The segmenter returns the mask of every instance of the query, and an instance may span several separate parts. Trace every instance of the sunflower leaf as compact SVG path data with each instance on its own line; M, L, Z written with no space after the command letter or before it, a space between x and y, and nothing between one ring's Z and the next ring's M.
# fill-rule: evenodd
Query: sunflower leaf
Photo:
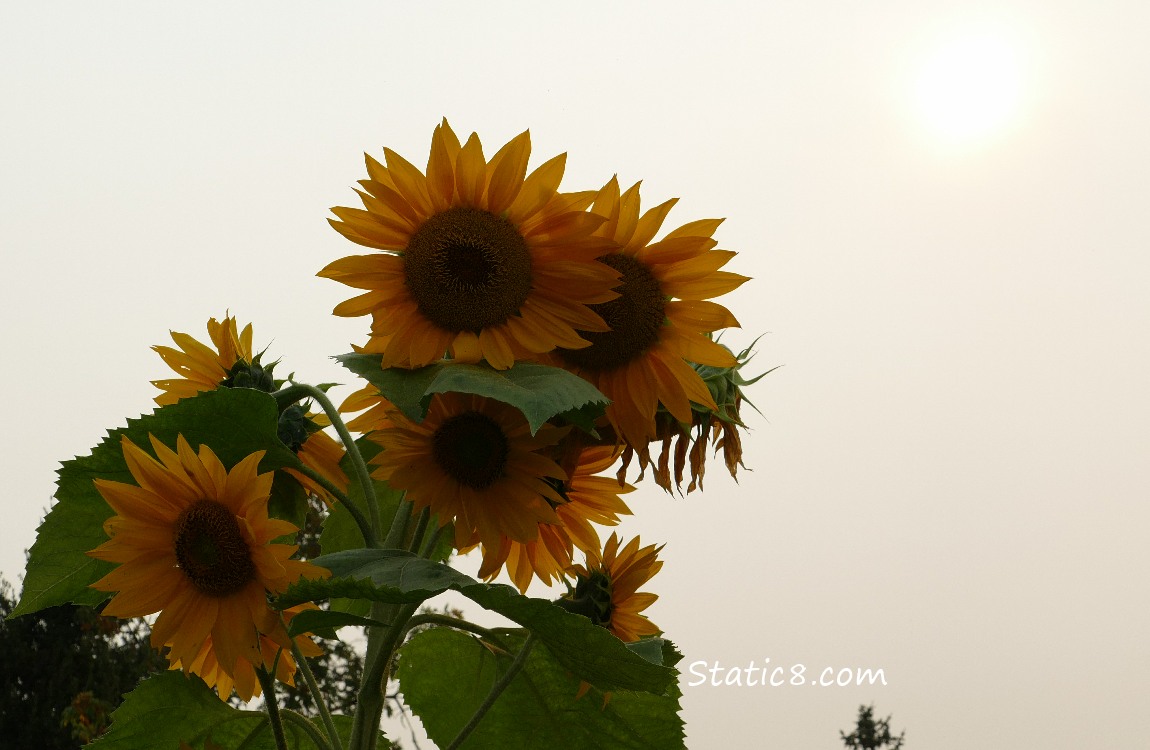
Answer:
M378 626L387 624L370 618L344 612L324 610L305 610L295 615L288 624L288 633L292 637L307 633L313 634L321 638L330 639L337 639L336 629L347 626Z
M127 420L127 426L113 430L88 455L63 462L58 474L56 502L41 525L30 555L20 603L10 616L19 616L68 602L95 606L111 595L88 588L114 567L85 554L108 539L101 525L114 513L92 483L95 478L134 483L123 457L121 438L125 436L150 454L149 433L168 446L175 446L177 434L182 434L193 447L207 443L226 466L231 466L259 449L267 452L260 464L261 471L300 466L297 458L277 437L278 413L274 399L268 394L245 388L220 388L157 409L151 414Z
M613 691L605 704L605 694L593 688L579 699L580 681L541 643L531 651L521 672L514 678L462 746L468 750L482 750L511 747L532 748L562 747L568 750L590 750L605 747L621 750L671 750L684 747L683 723L678 714L680 693L676 684L669 685L665 693ZM418 634L400 649L397 674L406 704L419 716L430 738L441 747L449 744L474 713L525 640L525 631L499 631L500 648L496 651L469 634L438 627Z
M332 571L332 578L323 580L302 580L291 586L276 602L278 609L307 601L315 601L330 597L343 597L393 603L419 603L448 590L457 591L473 601L533 631L550 650L556 660L574 675L603 690L636 690L662 694L676 678L675 669L651 661L652 653L636 654L607 630L595 625L586 617L568 612L550 601L523 596L509 586L481 583L447 565L426 560L403 550L357 549L322 556L311 561Z
M230 748L242 747L252 750L275 750L276 744L264 712L237 710L222 700L197 676L186 676L176 670L153 676L140 683L114 712L109 731L89 745L96 750L151 750L155 748L177 748L182 741L193 748L217 747ZM296 724L288 722L283 725L288 747L292 750L312 750L316 745ZM336 715L332 717L339 735L347 742L351 734L352 716ZM381 733L379 748L392 747Z
M335 357L341 364L367 380L410 419L419 422L426 416L432 394L449 392L475 394L506 403L520 410L528 421L532 434L553 417L563 414L573 423L582 426L602 414L609 400L590 383L565 370L536 363L520 362L505 370L497 370L486 364L445 363L409 370L399 368L381 369L381 355L354 353Z

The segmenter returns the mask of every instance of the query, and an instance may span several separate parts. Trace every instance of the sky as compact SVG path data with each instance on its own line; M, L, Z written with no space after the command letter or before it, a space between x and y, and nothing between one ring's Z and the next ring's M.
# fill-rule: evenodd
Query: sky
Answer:
M0 435L5 481L0 572L15 583L52 494L57 463L88 451L125 418L149 411L165 367L150 349L176 330L203 337L206 319L230 310L304 381L354 383L330 358L365 340L366 321L330 315L347 290L314 274L330 261L359 251L327 226L330 206L353 205L365 151L381 158L384 145L422 165L433 128L445 115L461 136L476 130L489 151L529 127L535 164L566 151L568 190L642 180L645 206L680 197L665 226L724 216L718 246L740 253L727 267L754 279L721 300L743 324L723 339L742 347L761 335L751 370L781 366L750 389L746 465L736 484L713 463L703 492L678 499L642 482L622 532L666 545L650 615L698 670L768 665L805 669L805 685L714 685L683 674L688 747L836 749L862 703L873 703L914 748L1128 748L1145 741L1140 712L1149 665L1150 305L1147 300L1150 189L1149 5L1137 2L858 2L815 0L804 3L372 3L7 3L0 10L0 243L4 284L0 312L8 427ZM811 684L826 669L882 669L886 684L844 687Z

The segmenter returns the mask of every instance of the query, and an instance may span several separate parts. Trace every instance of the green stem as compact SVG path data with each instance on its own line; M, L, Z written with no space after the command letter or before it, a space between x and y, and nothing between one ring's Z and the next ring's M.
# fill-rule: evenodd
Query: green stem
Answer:
M397 607L384 605L377 602L372 605L371 615L373 619L390 621L391 625L385 628L370 628L363 678L353 723L350 750L374 750L378 736L378 728L386 697L386 685L390 666L401 635L406 632L405 625L419 607L419 603L408 604Z
M256 674L263 690L267 716L272 728L277 750L287 750L287 745L274 688L274 678L262 666L255 669Z
M302 715L289 709L282 709L282 716L290 722L301 728L310 738L320 750L332 750L332 746L327 742L323 736L311 721Z
M370 473L359 451L338 410L322 390L307 384L293 384L273 394L281 408L285 405L309 397L315 400L321 407L332 423L344 445L367 502L371 529L377 537L380 531L380 522L377 502Z
M310 478L334 496L350 514L360 530L365 542L365 546L369 548L379 548L369 521L358 507L351 502L348 496L331 483L326 477L305 465L301 465L294 470Z
M292 653L299 669L302 674L314 701L330 740L329 747L335 750L343 750L342 742L334 725L331 715L308 662L293 639L292 644Z
M492 631L470 622L438 613L426 613L415 615L409 619L400 637L401 643L411 630L422 625L438 625L476 634L494 643L498 643L496 634Z
M536 639L533 632L516 655L514 660L508 669L492 687L488 695L465 726L460 731L453 741L444 750L455 750L470 734L478 725L487 712L523 667Z

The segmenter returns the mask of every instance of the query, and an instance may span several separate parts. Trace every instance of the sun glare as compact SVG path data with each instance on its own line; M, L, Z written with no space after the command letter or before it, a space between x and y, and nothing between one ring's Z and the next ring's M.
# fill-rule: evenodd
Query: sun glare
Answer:
M954 37L937 48L929 55L918 76L915 96L920 115L928 127L939 137L951 143L966 143L984 139L1001 131L1011 122L1018 111L1022 87L1022 68L1018 49L1003 37L983 33Z

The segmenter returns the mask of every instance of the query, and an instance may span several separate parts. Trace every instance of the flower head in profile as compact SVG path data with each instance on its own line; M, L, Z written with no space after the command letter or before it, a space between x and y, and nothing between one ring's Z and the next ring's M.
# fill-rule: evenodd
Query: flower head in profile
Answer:
M495 578L504 567L519 591L525 593L533 577L548 585L561 578L572 564L574 549L597 554L601 548L600 537L592 524L611 526L618 524L620 515L629 515L630 511L619 495L635 490L630 484L621 484L616 478L598 476L615 462L622 451L611 447L593 446L582 450L568 481L553 483L568 502L552 506L561 523L538 525L538 539L523 543L504 536L497 547L482 545L482 560L479 576L488 580ZM472 546L462 546L460 553L468 552Z
M716 453L722 449L725 465L731 477L737 479L738 468L743 467L742 438L739 430L747 429L740 414L743 402L755 406L744 396L743 389L770 373L771 369L748 379L740 372L753 355L750 345L735 356L738 364L729 368L695 365L696 370L704 380L716 404L716 410L693 404L692 422L687 424L680 422L663 410L657 416L658 430L661 448L654 470L654 478L657 484L666 491L681 490L685 469L689 468L690 481L687 488L688 493L702 486L706 468L708 440ZM623 458L624 470L631 455L629 447Z
M234 677L244 664L265 666L261 635L290 646L278 614L267 606L267 593L279 593L301 577L323 577L328 571L291 558L296 546L272 543L273 539L299 530L292 523L268 517L267 506L273 474L257 472L264 451L255 452L228 470L207 445L200 445L198 452L180 435L173 450L150 435L154 458L124 437L123 455L135 484L96 479L94 485L115 513L103 524L109 540L87 554L118 566L91 586L100 591L115 592L103 614L123 618L140 617L160 612L151 630L151 644L158 649L169 647L169 660L181 662L186 672L208 661L202 650L210 638L211 656L220 672Z
M235 318L226 315L222 321L209 318L207 328L212 347L202 343L186 333L171 331L171 336L178 349L160 345L152 347L179 378L152 381L163 392L155 398L156 403L163 406L197 394L224 386L260 387L264 390L271 390L271 367L264 368L259 362L259 355L252 352L252 327L250 323L240 332Z
M351 241L383 252L342 258L326 266L319 275L365 291L334 308L338 316L372 315L371 339L365 350L382 354L382 367L420 367L446 356L468 364L484 360L497 369L507 369L517 360L561 346L576 349L588 344L576 331L606 331L605 322L587 306L613 299L618 272L595 260L610 245L592 234L604 219L586 211L587 195L558 193L566 155L554 157L529 174L530 139L527 131L515 137L486 161L478 135L472 134L463 145L445 120L434 131L426 174L390 149L384 149L386 165L366 156L369 179L361 181L363 209L336 207L331 225Z
M182 399L223 387L246 387L271 392L275 390L276 382L272 373L275 363L264 365L260 363L260 353L252 354L252 324L247 324L240 333L235 318L226 315L222 322L211 317L207 325L211 347L184 333L172 332L171 336L180 349L163 346L152 347L169 367L182 377L152 382L164 392L154 399L161 406L175 403ZM281 411L278 429L281 440L292 449L305 466L320 474L345 493L350 481L340 465L345 449L320 429L327 422L314 414L307 414L298 406L293 405ZM315 495L330 506L336 498L322 485L299 471L286 466L284 471L291 476L308 492Z
M575 579L575 586L558 603L570 611L587 616L596 624L608 629L623 641L630 642L661 632L646 616L639 614L657 600L657 595L637 591L660 570L662 563L657 557L662 548L654 545L640 547L641 541L637 536L621 549L619 537L613 532L601 554L588 552L585 565L575 565L568 571Z
M503 536L522 543L537 539L539 523L561 523L554 506L566 502L552 482L567 478L561 467L544 452L559 441L568 429L544 425L532 436L527 420L518 409L496 400L473 395L448 393L433 395L426 417L417 424L398 412L392 415L393 429L374 432L368 437L384 448L372 461L376 466L372 476L387 481L393 489L405 491L416 509L429 508L441 527L454 520L457 545L468 545L474 536L491 548L499 545Z
M656 414L661 405L679 421L691 423L692 402L715 409L713 398L691 362L727 368L736 364L730 351L712 342L708 333L739 324L726 308L709 299L739 287L748 277L720 270L735 254L717 249L711 236L722 220L705 220L689 223L652 242L675 201L668 201L640 215L639 184L621 194L614 177L597 195L591 211L606 220L595 233L612 241L618 249L599 259L620 272L619 298L591 307L608 323L610 330L584 333L592 345L576 349L560 348L540 360L569 369L593 383L612 402L605 413L619 440L627 442L646 462L646 444L657 437Z

